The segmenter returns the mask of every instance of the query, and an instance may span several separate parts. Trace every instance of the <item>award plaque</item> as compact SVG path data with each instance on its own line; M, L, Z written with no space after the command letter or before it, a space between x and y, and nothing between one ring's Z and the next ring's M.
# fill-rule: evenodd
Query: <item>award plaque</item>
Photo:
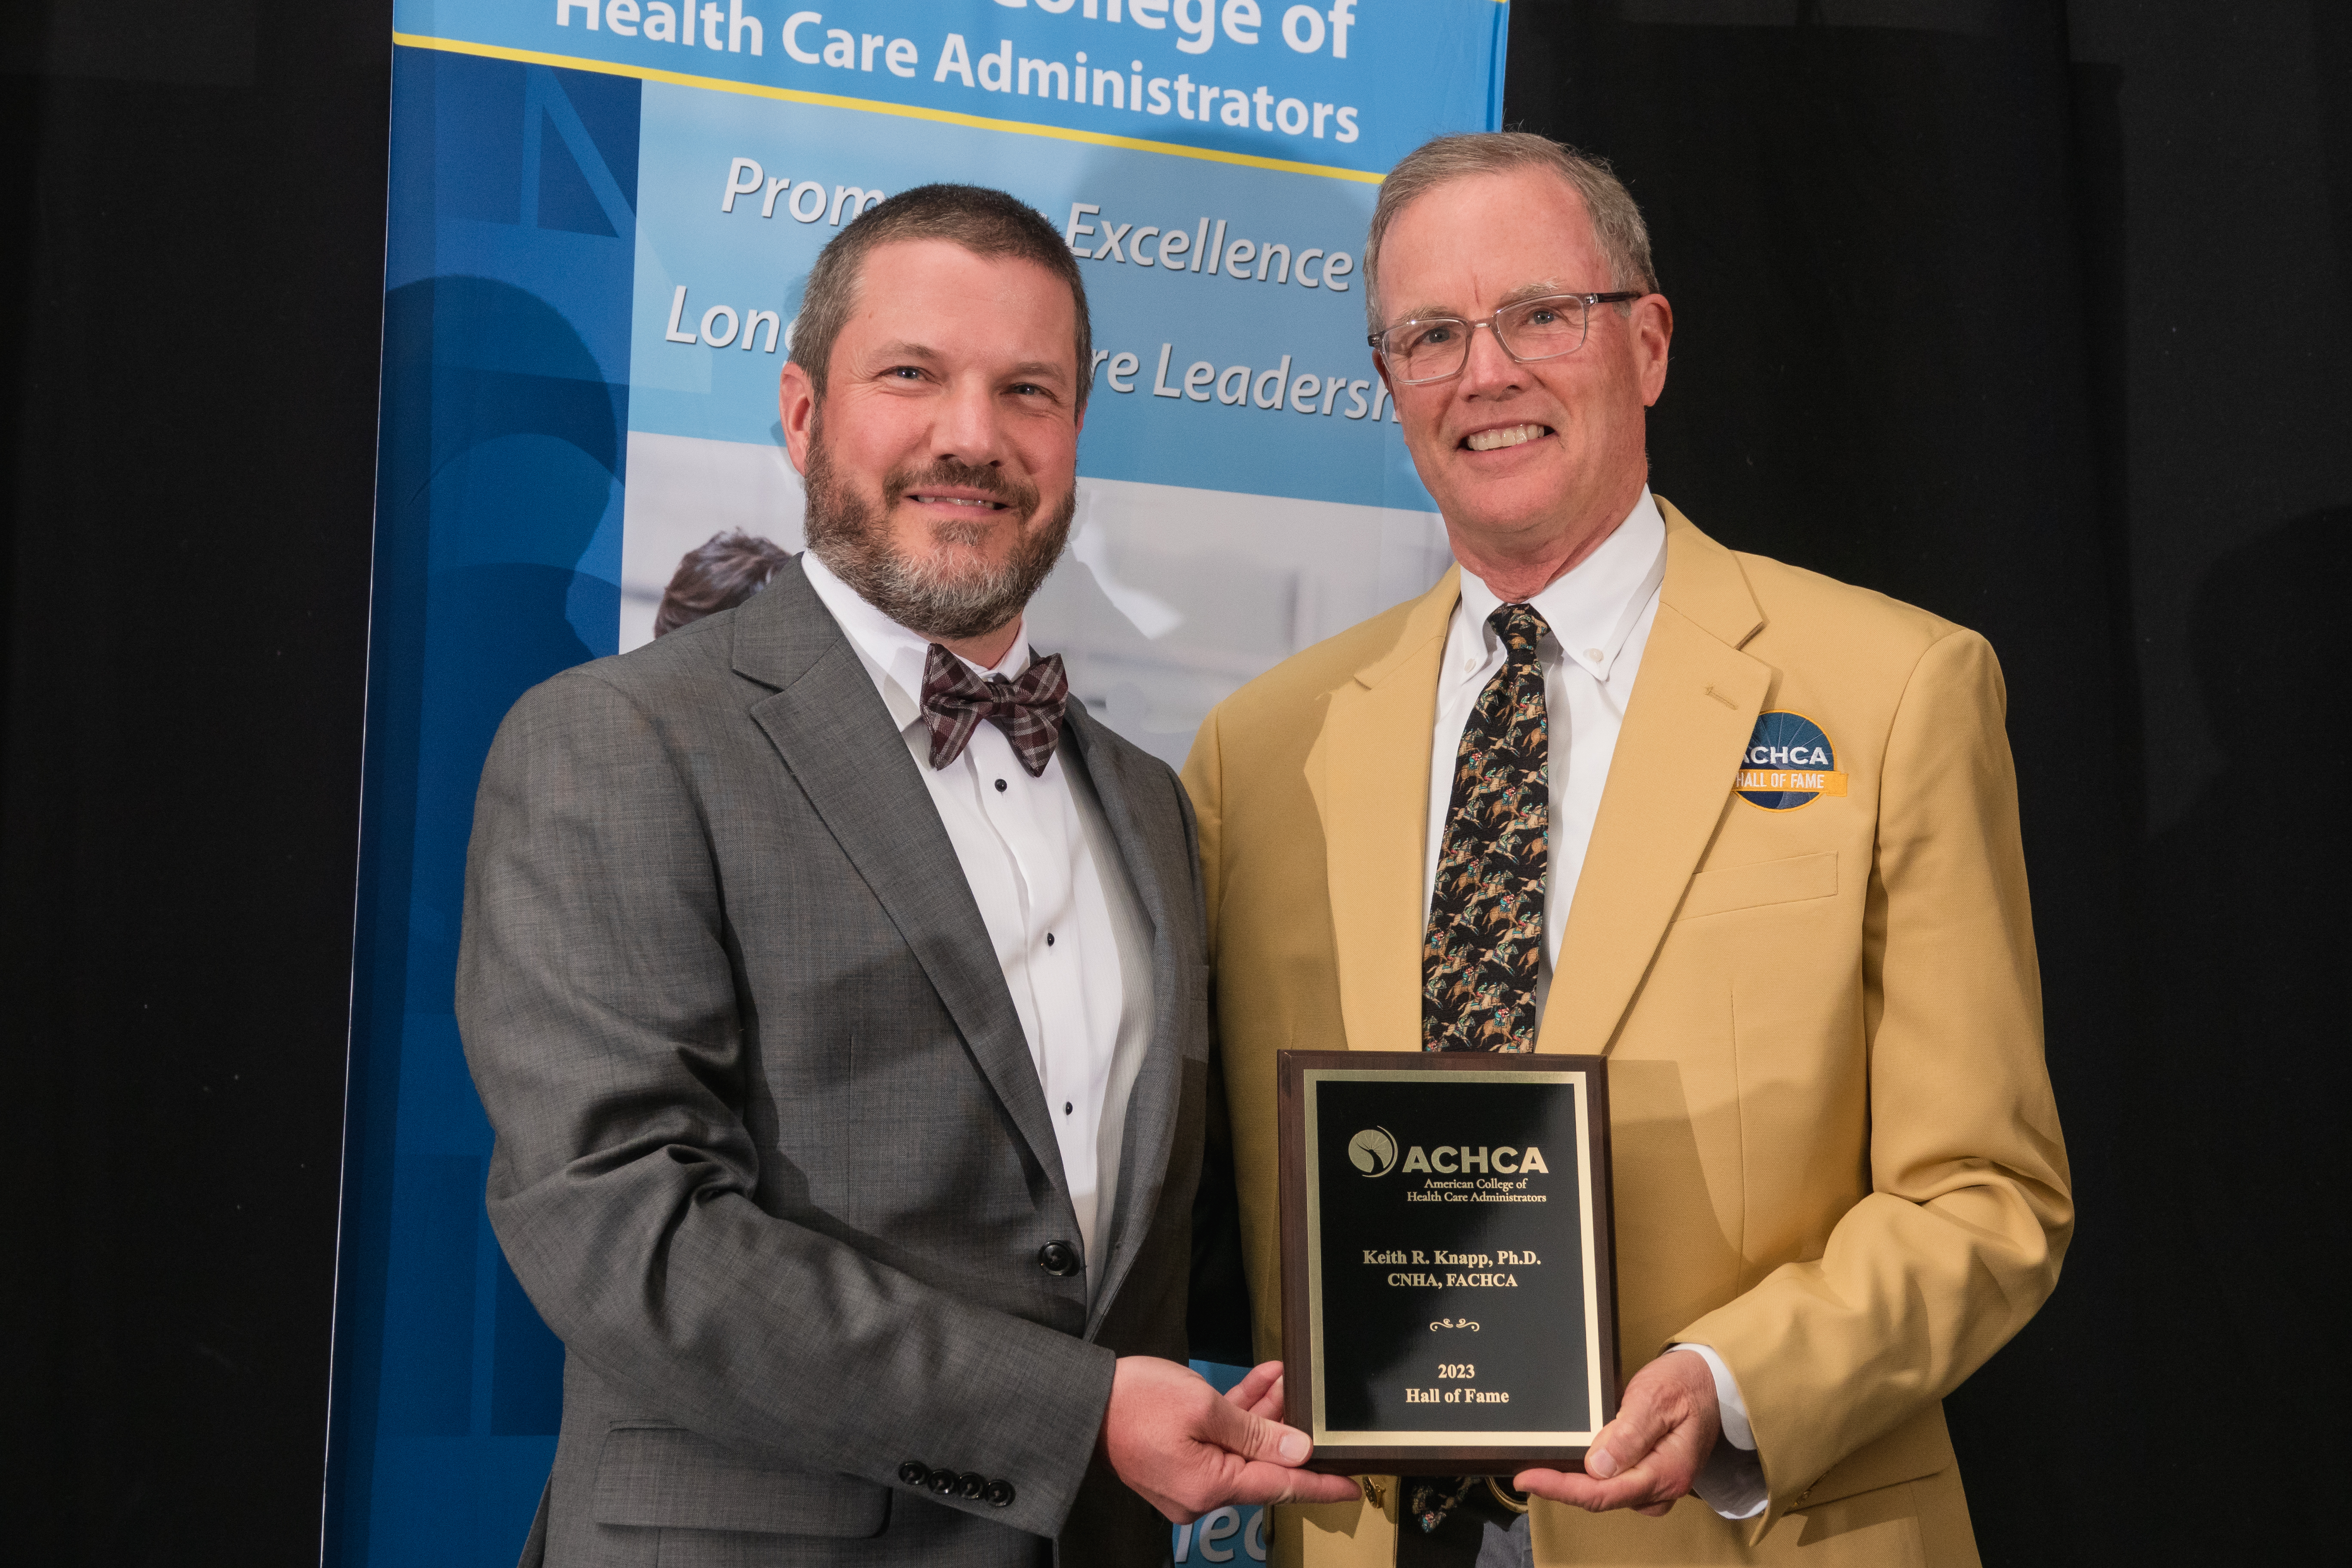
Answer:
M1280 1198L1286 1419L1317 1445L1309 1468L1345 1474L1510 1474L1528 1467L1579 1469L1596 1432L1615 1414L1618 1382L1605 1061L1598 1058L1518 1054L1282 1051L1278 1056Z

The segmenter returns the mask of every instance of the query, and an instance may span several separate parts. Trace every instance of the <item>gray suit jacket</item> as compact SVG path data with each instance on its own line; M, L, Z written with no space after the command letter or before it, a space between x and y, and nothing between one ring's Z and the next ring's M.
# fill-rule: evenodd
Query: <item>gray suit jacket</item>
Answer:
M456 1005L470 1068L497 1134L488 1206L507 1258L567 1352L562 1437L525 1563L1035 1563L1055 1537L1066 1562L1160 1562L1167 1526L1092 1458L1117 1353L1183 1357L1189 1222L1210 1106L1202 906L1189 805L1173 773L1070 706L1063 755L1090 777L1153 930L1155 1032L1130 1101L1115 1209L1098 1241L1101 1286L1090 1312L1086 1276L1047 1273L1040 1250L1080 1239L1036 1072L978 909L914 762L845 636L796 569L753 600L630 654L571 669L525 694L501 725L479 785ZM1010 1503L938 1497L900 1479L908 1461L1011 1485Z

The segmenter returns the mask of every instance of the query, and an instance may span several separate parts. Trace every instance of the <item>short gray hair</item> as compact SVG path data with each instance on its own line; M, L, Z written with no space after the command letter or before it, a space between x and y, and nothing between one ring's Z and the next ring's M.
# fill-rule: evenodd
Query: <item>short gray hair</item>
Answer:
M1382 326L1379 291L1380 256L1386 233L1405 206L1440 186L1464 178L1537 168L1551 170L1577 193L1590 219L1596 240L1610 267L1612 290L1657 291L1648 232L1638 206L1607 160L1530 132L1501 132L1439 136L1421 145L1394 166L1381 184L1365 248L1363 267L1368 322L1375 332Z
M1075 307L1076 408L1083 413L1090 392L1093 363L1090 318L1085 286L1068 245L1041 214L1003 191L965 184L934 184L903 192L862 213L824 247L807 280L788 356L809 373L820 405L826 394L833 345L853 312L863 263L872 251L888 244L931 239L945 240L985 259L1009 258L1034 262L1069 288Z

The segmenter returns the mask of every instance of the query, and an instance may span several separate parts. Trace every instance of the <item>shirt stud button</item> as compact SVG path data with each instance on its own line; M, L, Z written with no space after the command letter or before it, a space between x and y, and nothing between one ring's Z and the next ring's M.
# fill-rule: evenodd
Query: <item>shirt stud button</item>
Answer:
M1066 1101L1064 1109L1066 1115L1072 1114L1074 1110L1073 1102Z
M1005 792L1008 786L1006 779L999 778L994 781L994 788L1001 793Z
M1048 932L1045 937L1046 945L1051 946L1055 945L1055 939L1054 933Z

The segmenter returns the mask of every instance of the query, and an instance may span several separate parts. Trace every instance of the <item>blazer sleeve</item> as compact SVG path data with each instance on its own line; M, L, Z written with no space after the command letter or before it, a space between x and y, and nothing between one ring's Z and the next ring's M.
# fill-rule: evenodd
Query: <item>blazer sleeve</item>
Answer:
M2028 1321L2053 1288L2074 1220L2067 1162L2043 1058L2040 991L2001 679L1991 648L1976 634L1954 629L1927 647L1911 674L1891 725L1884 757L1878 834L1864 915L1864 1024L1869 1071L1869 1193L1834 1225L1821 1258L1785 1266L1673 1338L1713 1346L1733 1370L1749 1413L1771 1498L1759 1536L1832 1466L1949 1393Z
M500 727L481 779L468 861L456 1006L468 1064L497 1136L487 1193L490 1219L520 1282L568 1351L671 1420L770 1465L895 1485L907 1459L1012 1482L1013 1504L939 1500L1037 1535L1055 1535L1087 1472L1108 1401L1114 1355L1076 1336L962 1301L836 1239L768 1214L755 1203L760 1155L738 1110L746 1101L744 1034L715 862L684 774L663 738L627 696L593 672L570 672L527 693Z

